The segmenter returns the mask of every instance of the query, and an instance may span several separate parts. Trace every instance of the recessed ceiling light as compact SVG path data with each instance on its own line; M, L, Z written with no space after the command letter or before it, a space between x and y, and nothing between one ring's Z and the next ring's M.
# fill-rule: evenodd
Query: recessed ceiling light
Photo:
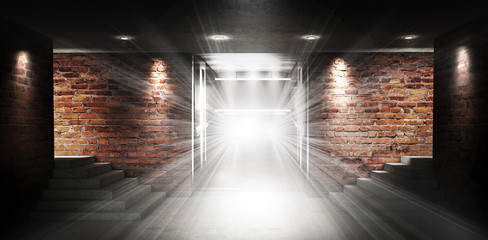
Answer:
M211 37L215 40L224 40L228 39L228 37L223 35L216 35Z
M129 40L130 40L130 37L126 36L120 36L119 39L124 41Z
M304 39L311 40L315 40L319 38L319 36L315 35L307 35L303 37Z
M405 40L411 40L417 38L417 36L413 35L407 35L400 37Z

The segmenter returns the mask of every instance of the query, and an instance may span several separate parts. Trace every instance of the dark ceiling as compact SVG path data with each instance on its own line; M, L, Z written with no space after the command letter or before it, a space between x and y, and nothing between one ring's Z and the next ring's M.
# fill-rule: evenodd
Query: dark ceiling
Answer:
M123 50L153 52L230 53L273 53L294 54L315 51L346 51L406 48L433 48L434 38L440 35L487 13L482 1L440 1L436 3L425 1L361 1L355 4L351 1L289 0L194 0L155 1L154 2L130 1L121 1L114 3L75 1L65 1L60 5L48 4L44 1L26 3L21 0L1 9L1 16L32 29L53 39L55 51L70 49L97 51L119 51ZM230 39L218 41L209 38L217 34L227 35ZM302 38L308 34L320 35L320 39L311 41ZM407 40L400 39L401 35L416 35L417 39ZM120 41L117 36L126 35L131 37L131 41Z

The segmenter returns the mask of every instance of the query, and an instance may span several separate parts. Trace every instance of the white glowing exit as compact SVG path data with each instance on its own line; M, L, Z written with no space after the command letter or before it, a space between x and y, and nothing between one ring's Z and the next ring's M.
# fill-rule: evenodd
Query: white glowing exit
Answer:
M276 164L289 163L307 176L309 171L308 112L308 83L306 73L302 68L299 61L272 54L208 54L194 57L192 84L192 173L194 188L213 188L224 189L247 188L252 191L255 186L279 185L272 175L277 171L271 165ZM234 166L227 172L222 174L221 166Z

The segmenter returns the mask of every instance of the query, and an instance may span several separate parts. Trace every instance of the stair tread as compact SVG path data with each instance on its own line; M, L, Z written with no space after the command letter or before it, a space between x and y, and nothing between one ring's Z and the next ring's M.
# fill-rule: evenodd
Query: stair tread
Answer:
M100 174L95 175L88 178L72 179L63 179L55 178L49 179L49 189L99 189L102 187L112 184L114 182L103 183L112 177L121 178L117 180L123 179L125 174L123 170L109 170L111 171L104 172ZM88 186L80 186L82 185L90 185ZM122 176L116 176L120 174ZM58 186L60 185L66 185L64 186Z
M166 197L166 193L164 192L151 192L149 195L139 201L139 202L128 209L126 210L129 212L141 212L147 209L152 204L156 201L160 200L160 198L164 198L162 199L163 201Z
M99 174L96 175L89 178L86 179L88 180L96 180L101 179L107 176L121 172L124 172L124 170L113 170Z
M105 195L109 194L112 197L119 191L125 190L125 188L131 188L135 185L139 183L137 178L124 178L114 183L104 186L100 188L88 189L43 189L44 199L56 199L53 197L46 198L45 196L50 194L54 195L57 193L64 193L64 200L68 196L72 195L76 197L83 195L95 194L96 195Z
M128 209L122 211L120 210L112 210L84 211L78 211L74 212L70 211L61 211L57 212L51 211L39 211L32 213L31 217L34 219L43 220L111 220L139 220L141 219L166 198L166 192L151 192L146 196Z
M68 169L85 165L90 164L95 162L95 157L93 156L55 156L54 161L55 165L55 169Z
M357 185L361 187L366 189L379 197L386 200L391 199L397 199L402 197L406 195L412 197L413 194L417 197L422 197L423 199L435 201L437 202L443 200L443 191L439 189L411 189L407 190L401 189L396 189L392 192L392 186L379 181L375 181L374 179L368 178L357 178Z
M382 176L384 176L393 179L400 180L417 181L421 182L426 181L437 181L437 179L433 178L421 178L409 177L392 173L384 170L374 170L371 172Z
M349 196L358 198L364 202L365 200L373 204L367 204L369 205L380 208L381 210L385 210L386 208L381 204L377 204L380 203L385 200L380 199L376 200L368 201L369 200L377 198L377 196L370 192L356 185L345 185L344 188L344 193ZM352 194L348 194L349 191ZM353 195L355 196L350 196Z
M96 175L112 170L111 165L111 163L99 162L101 163L93 163L77 167L70 168L66 168L54 169L53 172L53 178L58 179L75 179L88 178L92 176Z
M382 199L388 200L393 199L398 199L399 197L393 193L389 191L384 191L385 189L381 186L380 186L378 182L370 178L358 178L357 181L357 185L361 187L362 188L366 189L373 194ZM378 190L376 189L380 189L382 190L381 194L377 194L377 192L371 190Z
M389 226L390 225L377 215L372 213L369 209L363 207L350 199L345 193L341 192L329 192L329 198L338 205L345 209L371 236L376 239L407 239Z
M107 165L111 165L111 163L107 162L95 162L97 163L93 163L69 169L54 169L57 170L81 170L94 168Z
M113 201L115 202L126 201L132 197L136 195L138 195L142 192L146 190L151 187L148 185L139 185L127 192L112 199L99 200L93 199L94 200L73 199L43 199L38 201L41 202L45 202L70 203L79 202L79 203L100 202L104 202ZM79 190L74 190L77 191Z
M91 210L100 209L98 210L106 209L108 210L127 209L141 199L149 194L151 190L151 186L147 185L139 185L131 190L112 199L92 200L66 199L45 199L38 201L38 209L41 211L56 211L71 210L75 211L80 210Z
M124 178L120 180L115 182L115 183L110 184L99 189L97 190L112 191L113 191L123 187L133 182L138 182L138 179L136 178Z
M88 158L96 158L93 156L55 156L54 159L57 160L75 159Z
M358 178L358 183L366 182L375 183L386 192L393 192L399 195L398 201L385 199L381 199L372 195L377 195L359 185L349 186L344 186L344 194L351 199L356 204L358 204L359 208L364 207L366 212L374 214L378 213L386 218L380 217L383 222L399 221L395 224L401 228L393 227L399 231L414 236L423 236L428 235L433 231L437 232L442 239L478 239L484 233L475 227L477 225L471 225L451 213L437 204L429 203L421 199L405 193L410 192L382 182L375 179ZM453 231L448 232L444 231L445 227ZM402 228L409 229L404 231Z
M124 172L124 170L112 170L103 173L92 176L88 178L76 179L67 179L69 178L63 179L51 179L49 180L64 181L82 181L84 180L89 181L98 180L111 175L116 174L120 172Z
M408 164L400 163L385 163L385 165L389 165L399 167L415 170L423 171L424 170L430 170L432 169L426 168L425 168L417 166L413 166Z
M124 187L128 184L130 184L134 182L138 182L137 178L123 178L123 179L107 185L100 188L88 188L82 189L72 188L74 189L68 188L50 188L44 190L46 191L88 191L107 192L111 192Z
M146 208L150 206L147 205L150 204L154 201L158 200L159 197L166 197L166 193L164 192L151 192L146 196L138 201L137 203L125 210L100 210L96 212L107 213L112 213L110 212L117 213L139 213ZM79 211L82 212L92 212L90 211Z
M422 167L418 166L414 166L402 163L386 163L385 166L390 166L394 168L398 168L403 169L410 171L431 172L433 172L435 171L431 168Z
M391 173L387 171L383 171L373 170L371 174L371 178L379 180L379 181L388 182L401 188L410 190L417 189L438 189L439 185L438 180L434 178L421 178L409 177Z
M425 167L426 166L432 166L433 162L433 160L432 156L402 156L401 159L401 163L403 163L409 165L420 165Z

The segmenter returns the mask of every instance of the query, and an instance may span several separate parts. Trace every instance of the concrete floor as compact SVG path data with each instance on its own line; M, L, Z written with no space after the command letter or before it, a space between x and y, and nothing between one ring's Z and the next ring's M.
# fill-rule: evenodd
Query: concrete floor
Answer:
M99 221L61 222L30 222L19 234L19 239L191 239L241 239L246 240L261 239L371 239L370 235L353 219L344 211L338 209L325 198L309 198L306 193L306 180L291 159L287 159L271 141L254 141L252 145L238 144L239 148L226 152L233 155L221 155L221 162L215 162L216 170L204 177L191 198L168 198L154 211L142 221Z
M343 212L335 210L327 199L307 198L300 194L286 193L277 194L264 200L259 196L259 200L248 197L243 199L240 193L236 199L235 193L203 193L191 198L169 198L149 216L140 221L87 221L58 223L54 222L30 222L19 235L19 239L164 239L325 239L372 239L358 224Z

